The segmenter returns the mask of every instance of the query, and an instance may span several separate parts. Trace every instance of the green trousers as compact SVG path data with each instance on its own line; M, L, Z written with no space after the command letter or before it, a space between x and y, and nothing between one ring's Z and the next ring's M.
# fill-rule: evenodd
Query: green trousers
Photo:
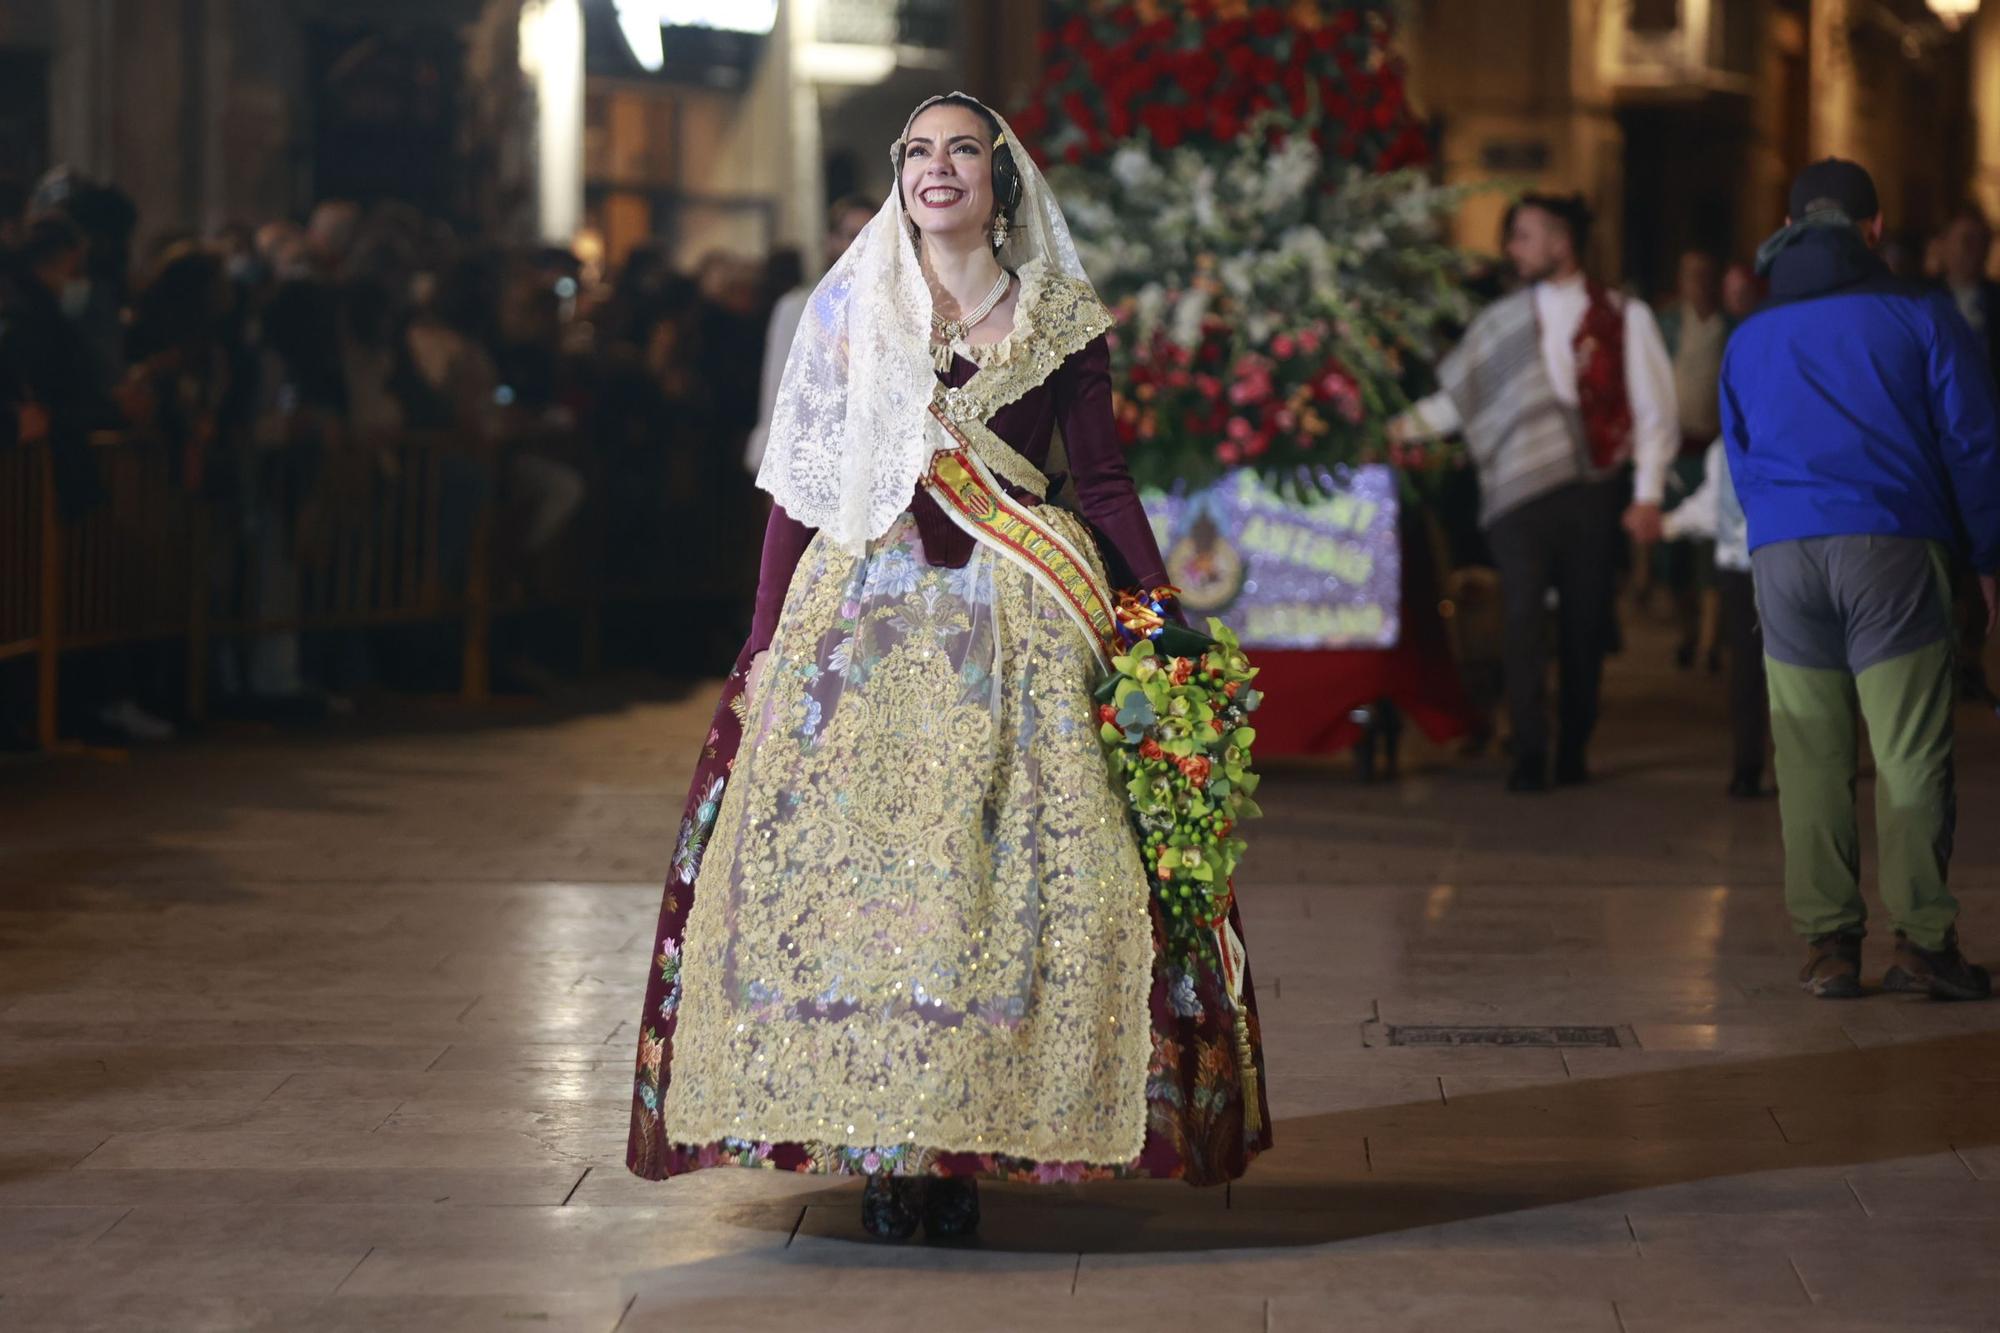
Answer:
M1946 882L1956 817L1952 722L1955 693L1952 643L1943 641L1873 665L1856 675L1840 669L1810 669L1766 658L1785 862L1785 899L1796 930L1806 937L1862 930L1867 915L1859 885L1859 838L1855 803L1858 742L1856 706L1867 723L1876 769L1876 820L1880 892L1895 927L1924 949L1940 947L1959 910Z

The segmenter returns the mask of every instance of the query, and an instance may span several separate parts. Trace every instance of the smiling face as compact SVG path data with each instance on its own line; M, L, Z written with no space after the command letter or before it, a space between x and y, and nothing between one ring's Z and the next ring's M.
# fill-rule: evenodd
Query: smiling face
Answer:
M967 232L982 233L991 223L995 206L992 173L991 132L981 116L966 106L943 104L928 108L912 122L902 150L900 182L905 210L923 233L932 237Z

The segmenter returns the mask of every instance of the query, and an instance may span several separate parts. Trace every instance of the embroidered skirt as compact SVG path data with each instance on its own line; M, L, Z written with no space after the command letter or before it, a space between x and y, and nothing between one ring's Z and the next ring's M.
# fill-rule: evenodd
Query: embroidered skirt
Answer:
M753 707L743 709L739 661L696 774L667 892L642 1022L628 1166L651 1179L724 1162L819 1172L909 1172L1047 1179L1156 1174L1209 1184L1236 1176L1269 1139L1261 1103L1247 1130L1234 1017L1218 976L1173 967L1160 955L1142 861L1103 757L1090 690L1095 664L1080 631L1025 572L982 544L962 569L927 566L914 521L907 516L858 559L817 538L798 565ZM1064 511L1042 511L1089 551L1088 532Z

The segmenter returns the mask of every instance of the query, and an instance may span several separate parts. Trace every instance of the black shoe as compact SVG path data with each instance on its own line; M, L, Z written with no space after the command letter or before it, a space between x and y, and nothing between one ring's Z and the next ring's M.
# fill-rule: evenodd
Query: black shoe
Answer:
M1860 979L1862 935L1853 933L1834 933L1813 938L1809 942L1808 959L1799 974L1799 986L1809 994L1821 999L1853 999L1863 995Z
M1530 754L1516 760L1506 783L1508 792L1521 793L1534 793L1545 792L1548 788L1546 759L1538 754Z
M914 1234L921 1219L923 1204L923 1181L878 1174L868 1177L863 1192L861 1204L863 1230L878 1239L905 1241Z
M1927 950L1916 946L1898 930L1894 961L1883 978L1883 988L1888 991L1924 994L1933 999L1970 1001L1989 999L1992 994L1991 976L1987 969L1967 962L1960 951L1955 927L1948 931L1941 949Z
M1578 786L1588 784L1593 778L1586 761L1581 754L1560 756L1557 761L1555 771L1555 781L1558 786Z
M1675 664L1678 669L1684 671L1692 670L1697 658L1698 646L1694 641L1685 641L1678 646L1675 655Z
M923 1220L927 1238L932 1240L961 1238L975 1231L980 1223L980 1207L976 1183L972 1180L946 1177L929 1182L923 1209Z
M1734 775L1727 788L1727 794L1730 798L1740 800L1759 800L1767 794L1762 784L1762 776L1760 771L1743 770Z

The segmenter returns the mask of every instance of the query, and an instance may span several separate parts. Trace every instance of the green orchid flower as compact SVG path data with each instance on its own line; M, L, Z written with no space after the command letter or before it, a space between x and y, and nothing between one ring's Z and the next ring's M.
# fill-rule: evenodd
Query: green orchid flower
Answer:
M1135 690L1120 701L1115 724L1126 743L1135 745L1144 739L1147 731L1157 720L1157 710L1149 694Z

